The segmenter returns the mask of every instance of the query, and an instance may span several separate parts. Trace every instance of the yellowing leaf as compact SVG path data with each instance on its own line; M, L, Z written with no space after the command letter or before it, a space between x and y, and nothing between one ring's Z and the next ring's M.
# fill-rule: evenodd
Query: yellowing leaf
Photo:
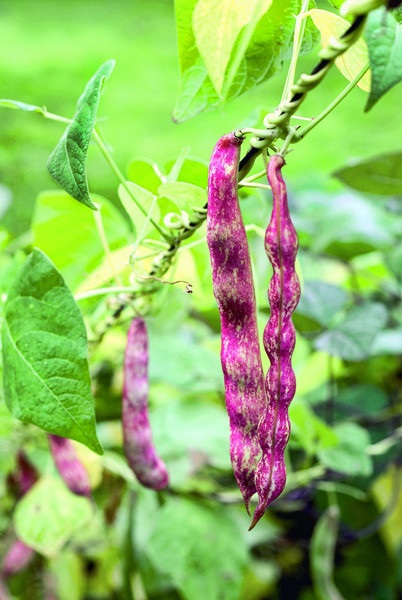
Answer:
M103 468L103 458L91 451L85 446L77 442L73 441L72 442L78 458L84 467L88 474L91 489L97 488L100 484L102 480Z
M209 75L217 92L221 94L227 67L236 41L241 30L248 25L252 26L250 36L251 37L256 23L269 8L272 0L249 0L245 2L241 0L199 0L194 10L192 22L196 43Z
M331 38L340 38L350 25L346 20L337 15L324 10L316 9L312 9L305 14L310 16L321 35L321 45L326 48ZM352 81L366 64L369 60L367 45L361 37L353 46L335 60L335 64L341 73L348 81ZM359 82L357 85L363 90L369 92L371 87L371 71L369 70Z
M391 467L374 482L372 489L373 496L380 510L384 511L392 503L393 510L381 528L381 534L387 547L392 555L396 555L402 544L402 495L399 493L397 502L395 502L396 494L396 490L400 488L400 483L402 475L402 470Z

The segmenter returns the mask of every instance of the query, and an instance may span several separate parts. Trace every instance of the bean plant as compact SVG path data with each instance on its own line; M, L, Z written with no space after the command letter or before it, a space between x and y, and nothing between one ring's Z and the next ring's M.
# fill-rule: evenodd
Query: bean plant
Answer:
M355 124L366 137L364 113L381 110L384 95L402 79L402 2L386 0L249 0L246 4L223 0L175 0L180 80L173 117L178 126L205 111L222 110L221 106L264 85L269 96L265 106L238 117L229 131L213 131L209 166L186 148L172 161L159 165L151 158L132 159L125 174L103 132L101 98L113 84L114 59L102 63L83 88L72 119L31 103L29 98L0 100L1 108L20 111L20 118L43 119L60 127L60 139L46 163L54 186L38 195L28 234L17 238L1 224L0 305L2 360L0 485L4 502L0 510L0 598L246 600L297 598L302 600L391 599L401 594L401 443L402 439L400 381L402 344L400 219L402 187L401 150L346 164L335 173L339 192L293 188L290 168L299 163L311 175L315 166L304 162L303 141L317 127L315 136L327 145L326 128L337 108L357 86L367 94ZM114 200L100 194L87 157L97 150L117 181ZM328 73L338 69L345 85L319 114L309 113L309 100L325 89ZM278 77L283 88L280 98L271 94ZM343 163L351 154L345 138Z

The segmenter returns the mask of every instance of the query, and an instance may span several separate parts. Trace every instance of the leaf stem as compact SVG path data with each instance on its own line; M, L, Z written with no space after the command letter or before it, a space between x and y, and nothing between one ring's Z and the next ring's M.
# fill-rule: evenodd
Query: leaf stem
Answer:
M95 126L92 133L94 139L107 162L129 196L153 226L166 241L170 244L172 240L170 236L151 218L150 219L147 212L134 196L123 175L113 159L104 142L100 133ZM69 124L73 121L72 120L49 112L44 108L41 113L43 117L53 121Z
M296 17L296 23L294 33L294 38L292 51L292 55L284 87L280 104L281 106L286 100L290 99L291 94L290 90L294 82L297 63L299 57L306 24L304 16L305 12L308 10L309 0L304 0L300 12Z
M93 136L100 150L107 162L127 193L144 215L148 218L148 213L142 205L138 201L133 194L122 173L113 159L97 128L94 126L93 132ZM166 241L170 243L172 238L150 217L149 221L153 226Z
M138 291L138 286L111 286L109 287L104 287L77 293L74 296L74 298L77 302L94 297L112 294L128 293L126 294L134 293Z
M299 140L304 138L307 133L308 133L334 110L341 101L354 89L356 85L362 78L368 70L370 66L368 61L361 70L356 76L332 102L328 105L326 109L319 114L310 124L305 126L300 132L296 132L295 136L295 140Z
M99 237L105 254L106 258L108 264L114 279L118 285L122 285L121 279L115 269L113 261L109 244L107 238L103 223L101 212L101 207L97 204L99 211L93 211L93 214Z

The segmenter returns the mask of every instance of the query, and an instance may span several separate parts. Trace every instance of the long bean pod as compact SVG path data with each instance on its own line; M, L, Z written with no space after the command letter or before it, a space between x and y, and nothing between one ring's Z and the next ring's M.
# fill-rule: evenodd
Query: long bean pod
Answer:
M292 368L291 359L295 344L295 330L292 321L292 316L300 297L300 288L295 266L298 243L296 232L292 223L288 207L286 186L281 171L285 163L282 155L274 155L270 160L268 167L268 178L273 194L273 205L271 218L266 231L265 240L265 249L273 268L273 274L269 287L268 296L271 312L263 337L265 350L270 361L270 365L265 382L267 405L258 427L258 437L262 452L262 456L256 470L255 479L259 500L250 529L252 529L264 513L267 507L283 490L286 480L284 453L290 434L290 425L288 415L288 407L295 394L296 384L294 372Z
M124 379L122 413L123 434L125 455L129 464L137 478L144 486L155 490L159 490L167 487L169 480L165 464L157 454L152 439L151 428L148 415L148 393L149 389L148 376L148 367L149 359L147 331L145 321L139 317L135 317L132 321L129 329L124 362Z
M224 379L226 405L230 424L230 453L234 474L248 510L250 499L255 492L254 473L261 451L257 436L257 425L265 406L264 376L262 368L257 326L255 297L248 243L238 200L238 165L242 140L232 133L222 137L215 146L210 162L208 190L207 237L211 261L213 289L220 313L221 329L221 361Z
M89 497L91 494L90 482L88 473L79 458L71 440L63 437L58 436L50 433L48 437L51 450L55 465L60 475L70 490L75 494Z

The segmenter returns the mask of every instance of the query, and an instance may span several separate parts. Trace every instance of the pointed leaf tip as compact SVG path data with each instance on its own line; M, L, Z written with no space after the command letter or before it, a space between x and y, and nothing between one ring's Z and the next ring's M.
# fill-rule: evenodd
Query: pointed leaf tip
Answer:
M111 59L103 63L87 84L77 103L76 112L72 121L68 126L56 147L49 158L47 167L51 175L61 186L71 196L93 210L99 210L91 199L88 185L86 169L86 162L89 145L94 127L101 92L104 83L114 68L115 61Z

